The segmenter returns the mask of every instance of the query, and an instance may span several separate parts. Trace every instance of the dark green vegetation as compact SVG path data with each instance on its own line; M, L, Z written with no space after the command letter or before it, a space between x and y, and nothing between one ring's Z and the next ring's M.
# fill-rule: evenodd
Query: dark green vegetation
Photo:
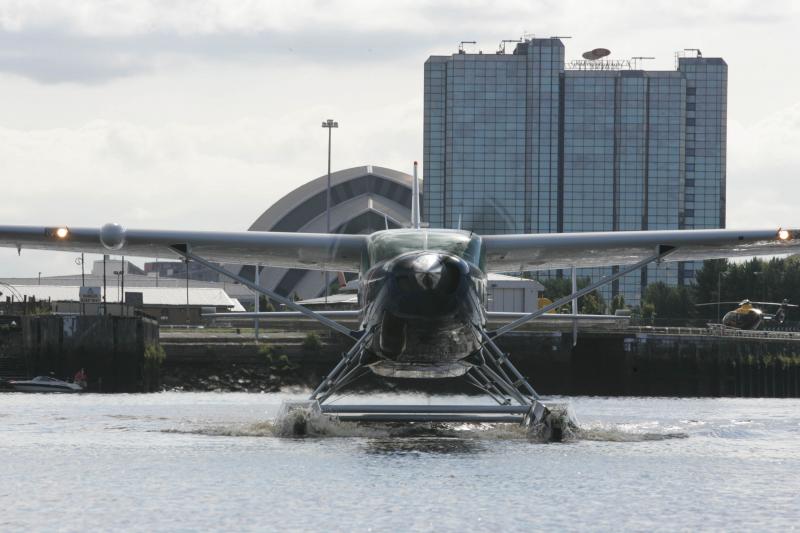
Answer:
M667 319L672 320L699 321L718 320L721 313L731 310L732 306L720 306L720 314L715 306L697 307L696 304L732 301L736 302L746 299L765 302L780 302L785 299L792 303L800 303L800 255L787 258L774 258L766 260L756 258L743 262L731 262L727 260L706 260L697 274L695 285L688 287L672 287L660 282L648 285L644 290L640 306L631 309L633 317L646 320ZM613 298L608 304L596 290L579 300L580 313L612 313L627 306L621 295ZM569 277L544 279L545 297L553 300L570 294L571 282ZM791 324L800 320L800 314L790 311L787 318ZM587 286L590 278L578 278L578 289ZM569 306L565 306L560 311L569 313ZM775 312L773 307L766 312Z
M551 278L540 282L545 286L544 297L554 301L560 298L571 294L571 280L568 276L561 278ZM599 292L596 290L578 300L579 312L583 314L605 314L607 307L605 301ZM590 282L590 278L586 277L577 278L577 288L581 289L587 286ZM567 313L571 312L571 304L567 304L559 308L558 312Z
M143 391L152 391L159 390L161 383L161 367L166 358L166 353L163 347L159 344L155 342L150 342L145 345L144 353L143 372L142 370Z

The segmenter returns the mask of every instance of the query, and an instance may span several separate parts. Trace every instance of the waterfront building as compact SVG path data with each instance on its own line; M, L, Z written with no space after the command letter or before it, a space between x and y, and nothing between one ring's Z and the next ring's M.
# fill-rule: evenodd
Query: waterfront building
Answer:
M725 188L727 65L722 59L702 57L699 51L676 58L676 70L663 71L642 70L637 60L596 60L566 61L564 44L560 38L522 40L511 53L473 54L461 51L448 56L431 56L424 65L424 216L432 227L462 227L482 234L716 228L725 226ZM621 292L629 303L638 303L642 287L650 282L689 283L693 279L696 263L652 265L641 273L628 275L604 290L606 298ZM611 272L611 268L579 270L579 275L596 278ZM540 272L539 277L558 274Z
M97 301L87 302L83 300L80 282L71 285L63 284L67 279L49 277L46 284L39 284L34 280L18 280L24 283L10 284L3 282L0 292L4 298L0 302L0 315L38 314L44 312L67 315L84 315L137 316L144 315L166 325L202 324L208 321L201 316L206 312L240 312L245 310L238 300L229 296L222 287L177 287L136 285L125 288L124 302L118 286L108 287L105 302ZM102 294L102 285L85 285L97 289L97 294ZM98 283L95 278L91 282Z
M366 165L336 171L331 174L331 203L330 226L333 233L367 234L388 228L409 227L410 221L413 177L406 173L375 165ZM304 184L278 200L259 216L250 227L249 231L271 231L321 233L326 232L326 211L327 175L323 175ZM325 275L318 271L309 270L262 267L260 281L262 285L283 295L304 299L315 298L324 294ZM248 279L254 279L254 266L245 266L240 269L240 274ZM339 277L334 272L327 276L332 283Z

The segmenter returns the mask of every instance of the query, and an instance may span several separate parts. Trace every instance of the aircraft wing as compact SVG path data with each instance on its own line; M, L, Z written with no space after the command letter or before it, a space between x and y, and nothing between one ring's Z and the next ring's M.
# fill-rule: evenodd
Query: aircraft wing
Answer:
M118 225L108 224L100 228L76 228L61 226L0 226L0 247L64 251L133 256L179 258L170 246L187 247L194 253L210 261L229 263L254 264L279 267L359 272L362 252L366 245L366 235L347 235L248 231L240 232L219 232L125 229Z
M640 231L628 232L601 232L497 235L483 236L483 242L486 250L487 272L506 272L555 269L578 267L595 267L634 264L654 254L659 246L675 248L662 259L668 261L685 261L763 255L791 254L800 252L800 230L769 229L765 230L740 230L714 229L709 230Z

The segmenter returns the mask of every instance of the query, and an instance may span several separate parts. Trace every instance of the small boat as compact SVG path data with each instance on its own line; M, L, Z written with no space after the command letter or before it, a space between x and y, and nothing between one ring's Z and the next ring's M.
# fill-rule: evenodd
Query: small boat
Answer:
M82 387L78 384L64 381L47 376L37 376L30 380L21 380L9 381L10 384L16 391L38 393L43 392L48 393L52 392L61 393L71 393L84 391Z

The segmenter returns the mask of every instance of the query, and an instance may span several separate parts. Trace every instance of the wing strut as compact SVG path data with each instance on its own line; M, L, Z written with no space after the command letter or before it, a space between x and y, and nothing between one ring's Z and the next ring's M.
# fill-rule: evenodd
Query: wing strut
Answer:
M174 245L170 248L183 257L196 261L204 266L236 281L256 292L264 295L274 300L279 302L292 309L320 322L324 325L357 341L363 334L362 332L353 330L327 317L272 291L254 283L239 275L235 274L224 268L208 261L201 257L194 254L184 245Z
M652 263L659 261L677 248L661 245L657 247L656 253L648 257L609 276L588 285L582 289L575 291L571 294L559 299L552 303L488 333L489 338L493 339L499 336L509 332L534 319L546 313L581 297L602 286L612 282L617 279L632 272L640 269Z

